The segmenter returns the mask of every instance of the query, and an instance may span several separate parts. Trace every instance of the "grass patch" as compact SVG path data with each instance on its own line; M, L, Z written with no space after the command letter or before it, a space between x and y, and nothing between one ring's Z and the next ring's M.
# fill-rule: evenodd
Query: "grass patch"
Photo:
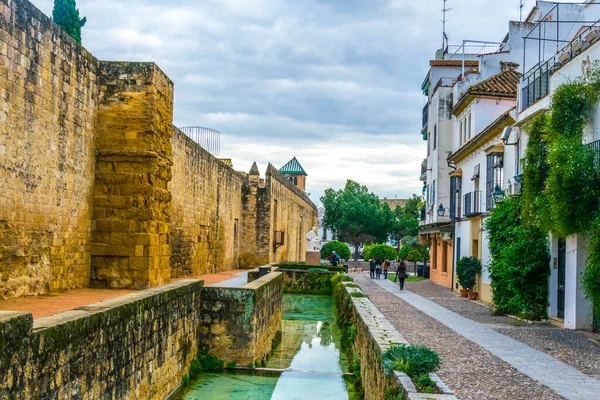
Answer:
M351 297L358 298L363 298L367 297L364 293L360 292L352 292L351 295Z

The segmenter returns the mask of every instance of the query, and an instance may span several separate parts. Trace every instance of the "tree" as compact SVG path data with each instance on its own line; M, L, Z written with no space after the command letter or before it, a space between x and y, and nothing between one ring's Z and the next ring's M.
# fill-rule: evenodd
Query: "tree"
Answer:
M378 258L382 260L386 258L393 260L397 258L397 252L395 248L386 244L376 244L374 245L365 245L363 252L363 259L366 260L373 258L376 259Z
M68 34L79 43L81 43L81 29L85 24L87 20L86 17L80 18L79 15L79 10L77 9L75 0L54 0L53 17L54 22L64 30Z
M394 211L395 217L395 221L391 230L392 232L393 238L397 240L399 250L401 240L406 237L415 237L418 233L420 218L419 214L422 203L421 198L414 194L407 202L404 207L398 206Z
M336 240L334 240L325 244L321 249L321 259L325 259L334 251L339 255L341 259L347 260L351 258L351 253L350 249L347 244Z
M416 272L416 263L423 260L424 266L429 257L429 251L427 246L418 244L418 242L415 237L410 237L405 239L405 243L400 249L398 253L398 259L415 263L414 264L414 269Z
M352 180L348 180L343 190L327 189L321 198L325 211L323 222L324 227L337 233L338 240L352 244L355 249L355 256L358 260L358 249L364 243L372 242L383 243L387 241L394 219L394 214L387 203L382 203L376 195L369 192L368 188Z

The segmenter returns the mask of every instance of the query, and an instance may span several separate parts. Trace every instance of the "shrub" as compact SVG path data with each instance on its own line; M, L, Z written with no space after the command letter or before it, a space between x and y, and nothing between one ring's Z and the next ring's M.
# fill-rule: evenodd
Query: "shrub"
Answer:
M368 260L372 258L376 259L379 258L383 260L386 258L393 260L397 258L397 252L395 248L386 244L377 244L373 245L369 245L364 247L363 254L363 259Z
M335 240L327 243L321 248L321 258L324 259L331 255L332 251L334 251L339 255L341 259L347 260L351 258L351 251L348 245L340 241Z
M457 262L456 267L456 271L457 279L460 285L465 289L470 292L475 285L476 279L476 275L481 273L481 262L477 258L473 257L463 257Z
M414 378L413 381L418 391L425 393L435 393L436 391L436 385L435 381L432 380L429 375L425 374L423 374Z
M325 268L310 268L309 267L308 272L326 272L324 273L330 272L329 269Z
M185 374L182 378L182 384L183 386L187 386L189 383L189 379L190 379L188 374Z
M441 360L438 354L434 351L424 346L413 346L401 344L402 345L394 345L384 352L382 364L385 375L390 375L395 370L403 372L412 378L421 375L435 372L441 365Z
M227 369L235 369L237 365L238 364L234 361L231 361L227 363L225 367Z
M351 297L358 298L363 298L367 297L364 293L360 292L352 292L351 295Z

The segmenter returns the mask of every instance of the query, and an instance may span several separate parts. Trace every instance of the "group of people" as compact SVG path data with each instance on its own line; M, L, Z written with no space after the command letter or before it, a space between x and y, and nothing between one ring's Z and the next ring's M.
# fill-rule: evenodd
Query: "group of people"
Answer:
M391 264L390 260L386 258L382 261L380 257L369 259L370 275L370 279L380 279L382 271L385 279L387 279L388 274ZM400 290L404 290L404 282L407 276L407 268L405 262L399 259L396 270L396 276L394 281L399 281Z

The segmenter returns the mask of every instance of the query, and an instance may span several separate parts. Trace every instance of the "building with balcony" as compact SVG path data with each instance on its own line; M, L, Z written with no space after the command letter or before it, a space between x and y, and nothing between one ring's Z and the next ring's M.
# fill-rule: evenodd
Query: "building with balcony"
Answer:
M500 136L506 127L514 124L514 116L517 94L517 89L521 74L515 70L516 64L508 62L502 62L503 71L470 87L458 100L452 111L455 121L454 145L456 149L448 159L452 170L449 174L451 194L449 206L451 218L455 224L454 238L455 256L457 260L465 256L477 257L484 267L474 290L478 292L481 299L488 302L492 301L489 274L485 267L489 262L490 258L488 246L488 240L483 228L485 218L493 206L492 194L496 186L501 186L503 182L503 159L504 147ZM456 281L453 289L459 289Z
M468 245L455 240L456 212L463 219L463 212L476 216L484 212L482 205L486 198L486 190L483 183L481 188L467 185L471 180L459 183L466 188L458 187L461 194L457 201L457 182L456 167L449 163L449 157L473 139L501 115L514 106L516 85L520 75L516 70L522 57L524 45L524 37L529 34L533 23L510 22L508 33L501 42L487 42L475 40L465 40L462 45L450 46L436 52L436 59L430 61L430 68L422 86L423 93L428 97L423 113L423 139L428 141L427 158L422 165L421 179L424 183L423 196L426 204L421 216L420 242L430 244L431 266L431 280L446 287L457 289L454 277L454 261L465 255L472 255L470 237ZM483 253L480 241L476 246L478 257ZM510 89L501 86L510 80ZM485 174L485 162L480 170Z
M535 14L530 20L536 23L531 35L526 40L545 44L552 51L534 52L535 63L528 65L520 84L518 95L518 106L515 115L515 123L511 130L505 137L507 144L505 154L505 170L502 187L508 195L520 193L522 160L528 143L528 134L524 128L532 117L548 110L554 92L561 85L583 75L593 63L600 60L600 1L591 0L583 4L552 4L550 8L533 10ZM591 329L593 321L592 306L583 293L581 285L581 275L585 268L588 255L588 241L586 232L582 232L565 238L550 237L550 265L551 275L548 283L550 291L548 314L555 323L569 329ZM600 109L597 109L584 132L583 142L593 149L600 150ZM531 51L526 48L524 57L531 58L527 53Z

